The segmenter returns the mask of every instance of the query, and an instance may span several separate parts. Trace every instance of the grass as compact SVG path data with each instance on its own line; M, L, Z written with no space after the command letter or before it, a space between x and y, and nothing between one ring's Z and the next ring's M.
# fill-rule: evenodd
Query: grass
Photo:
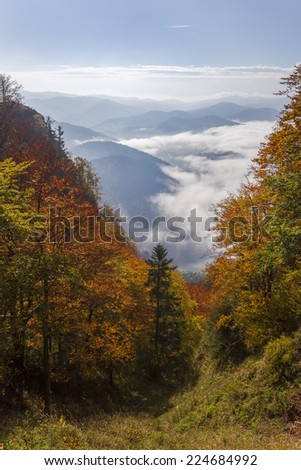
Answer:
M300 437L301 429L286 428L276 423L267 423L256 429L241 425L220 426L215 429L203 427L181 430L176 428L175 423L164 416L156 419L146 415L115 414L111 416L100 415L77 422L68 422L62 417L43 418L40 422L35 424L25 419L18 423L14 423L1 437L5 449L129 449L267 449L301 449Z
M264 357L248 359L234 370L217 371L212 362L205 361L201 369L200 379L196 385L169 400L169 406L164 402L160 404L155 396L156 406L149 406L148 412L120 412L106 413L95 410L87 417L63 416L59 414L47 418L39 412L40 404L31 403L30 408L24 415L12 414L0 423L0 443L7 449L189 449L301 449L301 423L292 414L291 396L300 396L299 384L274 385L266 371L269 366Z

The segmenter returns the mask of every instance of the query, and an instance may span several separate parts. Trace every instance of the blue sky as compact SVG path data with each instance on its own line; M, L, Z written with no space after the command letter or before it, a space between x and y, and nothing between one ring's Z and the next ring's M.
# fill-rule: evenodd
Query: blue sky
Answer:
M151 77L142 75L149 65L165 66L200 67L206 66L216 69L228 67L249 67L259 65L288 68L300 61L301 30L300 26L301 0L200 0L33 0L1 0L1 14L0 51L1 72L8 72L22 80L27 88L48 89L54 86L66 91L68 81L70 91L79 92L88 86L87 70L99 70L110 66L116 73L112 91L118 93L118 86L124 78L124 68L131 66L141 66L139 77L130 76L132 87L125 87L124 95L131 94L136 88L138 93L151 94L147 86L141 91L141 85ZM111 89L100 77L98 87L90 84L94 92ZM162 90L159 81L154 80L160 96L169 96L166 82ZM84 71L85 80L71 77L70 70ZM223 83L216 82L211 93L227 91ZM256 75L252 93L260 92L261 84ZM176 94L179 87L175 87L169 95ZM122 68L122 75L117 76ZM69 70L69 75L62 72ZM48 71L50 78L45 77ZM262 93L266 92L264 85Z

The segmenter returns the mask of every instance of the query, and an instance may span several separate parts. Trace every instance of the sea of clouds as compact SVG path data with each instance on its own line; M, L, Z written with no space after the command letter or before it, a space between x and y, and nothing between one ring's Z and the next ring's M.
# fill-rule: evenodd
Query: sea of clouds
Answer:
M200 270L216 253L212 244L213 232L204 231L204 224L198 222L198 235L203 237L202 243L192 241L189 235L190 226L187 220L192 210L196 209L196 214L204 220L213 215L212 209L213 205L238 189L241 183L250 172L252 158L256 156L258 149L272 129L274 124L270 122L261 122L253 121L230 127L212 128L200 134L193 134L189 132L171 136L156 136L148 138L127 140L122 143L154 155L171 164L167 165L162 164L162 168L165 173L178 181L178 186L170 192L160 193L153 198L152 202L156 207L158 215L167 217L182 217L186 219L186 223L180 225L186 229L187 238L179 243L166 243L170 254L181 268L189 270ZM169 232L162 226L160 232L160 239L164 243ZM146 242L143 247L143 251L150 251L152 246L150 242Z

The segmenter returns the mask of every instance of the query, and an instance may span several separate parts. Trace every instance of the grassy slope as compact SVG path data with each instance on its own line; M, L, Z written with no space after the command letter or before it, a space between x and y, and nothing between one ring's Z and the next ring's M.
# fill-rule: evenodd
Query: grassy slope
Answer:
M253 358L246 361L234 371L217 372L212 363L208 361L203 364L199 382L192 389L173 398L169 410L156 417L149 413L117 413L111 414L95 413L90 417L78 420L67 420L63 417L46 418L37 412L31 411L21 417L14 416L0 424L0 442L8 449L165 449L300 449L301 423L290 421L290 395L294 392L287 386L271 386L264 358L258 359Z

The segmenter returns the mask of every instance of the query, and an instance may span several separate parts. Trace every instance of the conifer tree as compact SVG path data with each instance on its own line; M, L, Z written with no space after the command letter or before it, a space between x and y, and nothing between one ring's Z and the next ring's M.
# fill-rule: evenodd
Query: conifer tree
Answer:
M181 345L181 334L184 316L181 306L180 295L172 289L172 275L176 267L172 265L173 259L168 259L168 253L164 246L159 243L154 248L151 256L147 261L149 268L149 278L148 283L151 289L150 293L153 304L155 319L154 346L156 359L161 362L169 359L174 355L179 352Z

